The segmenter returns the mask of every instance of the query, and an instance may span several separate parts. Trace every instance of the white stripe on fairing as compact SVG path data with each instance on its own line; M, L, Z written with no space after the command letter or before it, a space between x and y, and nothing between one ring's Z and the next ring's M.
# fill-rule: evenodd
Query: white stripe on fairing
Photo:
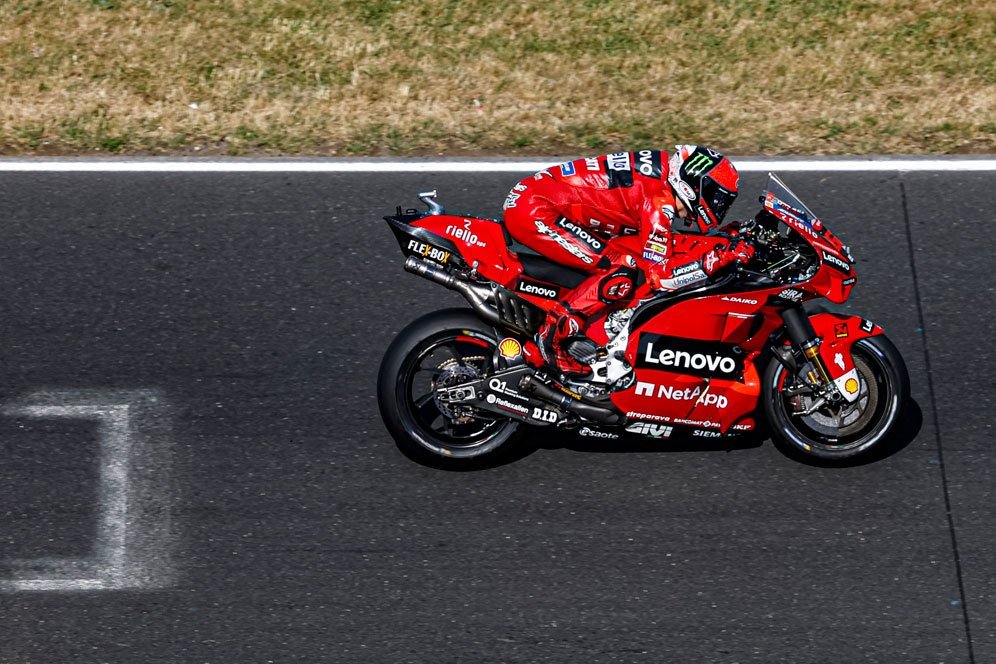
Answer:
M564 158L552 158L532 161L442 160L433 161L317 160L282 160L206 159L176 160L111 158L98 160L16 158L0 159L0 172L95 172L176 173L531 173L564 161ZM906 159L899 158L851 159L782 159L734 158L738 171L745 173L774 171L785 172L973 172L996 171L996 158Z

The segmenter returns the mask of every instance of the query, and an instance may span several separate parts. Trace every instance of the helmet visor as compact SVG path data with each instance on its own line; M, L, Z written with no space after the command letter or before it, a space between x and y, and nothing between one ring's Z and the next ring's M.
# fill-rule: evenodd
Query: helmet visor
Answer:
M737 196L737 192L727 190L710 177L706 176L702 178L701 199L707 209L715 216L717 223L721 223Z

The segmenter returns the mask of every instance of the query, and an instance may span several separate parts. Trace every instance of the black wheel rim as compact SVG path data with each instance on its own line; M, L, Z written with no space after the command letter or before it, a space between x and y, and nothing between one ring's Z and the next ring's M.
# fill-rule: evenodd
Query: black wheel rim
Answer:
M819 410L809 416L793 415L794 403L777 389L785 375L784 368L775 373L773 387L778 394L775 405L785 426L785 433L800 447L809 452L815 449L828 454L860 451L875 442L896 416L899 406L894 378L885 355L867 340L860 340L852 346L852 355L859 379L859 397L853 404L843 403L834 408Z
M440 333L427 339L405 358L398 380L398 401L401 411L402 420L409 435L422 446L437 454L449 457L471 457L483 454L500 444L499 436L513 422L479 410L471 417L453 419L446 414L435 397L435 388L442 377L462 373L469 375L472 371L478 376L487 376L496 344L496 340L480 335L468 336L466 331L449 331Z

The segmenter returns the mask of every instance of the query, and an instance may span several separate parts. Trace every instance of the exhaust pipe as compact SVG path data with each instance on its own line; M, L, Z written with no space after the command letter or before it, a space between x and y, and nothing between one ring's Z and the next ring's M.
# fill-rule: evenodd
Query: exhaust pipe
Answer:
M445 270L414 256L409 256L405 262L404 269L408 272L419 276L462 294L481 318L492 325L501 326L500 317L496 309L489 305L490 292L482 293L482 288L460 280L449 274Z
M520 389L537 397L555 405L561 409L578 415L586 419L609 425L621 424L624 418L622 414L615 411L587 403L556 391L536 379L534 375L529 374L523 377L519 384Z

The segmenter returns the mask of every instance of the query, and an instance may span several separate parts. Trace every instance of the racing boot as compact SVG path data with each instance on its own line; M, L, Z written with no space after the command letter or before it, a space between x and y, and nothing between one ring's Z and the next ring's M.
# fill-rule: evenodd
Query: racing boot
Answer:
M559 305L549 312L546 321L537 333L536 342L544 358L550 366L556 368L564 377L583 378L591 375L591 370L587 363L597 358L597 344L582 335L584 321L580 316L571 313Z

